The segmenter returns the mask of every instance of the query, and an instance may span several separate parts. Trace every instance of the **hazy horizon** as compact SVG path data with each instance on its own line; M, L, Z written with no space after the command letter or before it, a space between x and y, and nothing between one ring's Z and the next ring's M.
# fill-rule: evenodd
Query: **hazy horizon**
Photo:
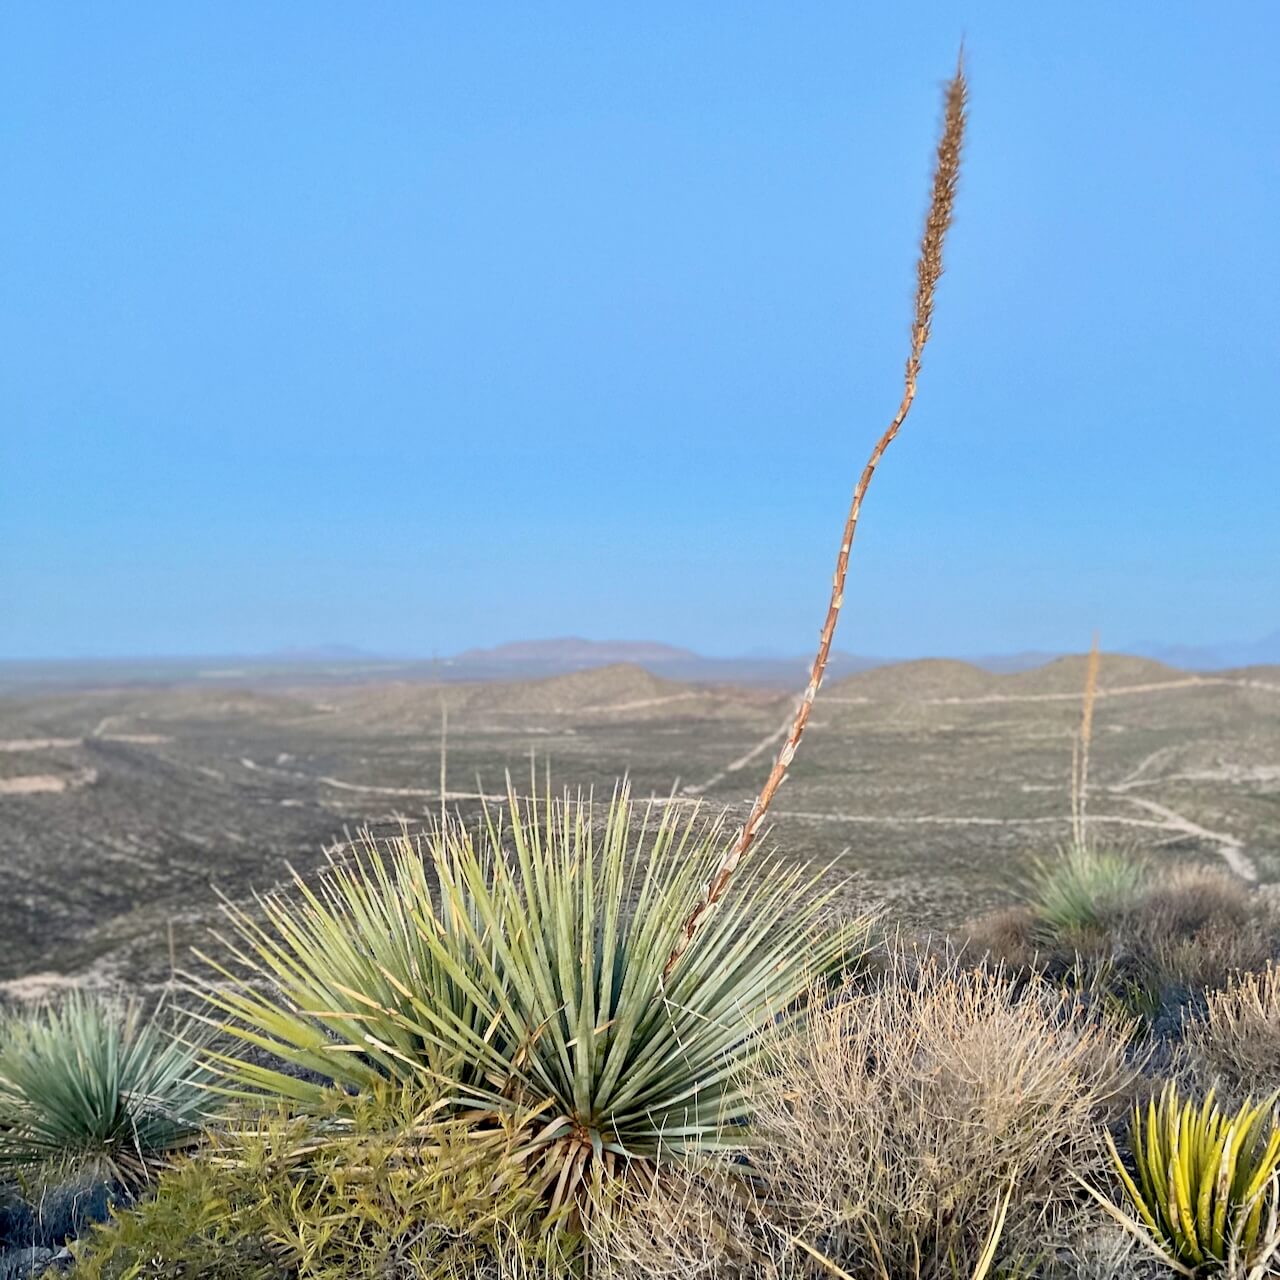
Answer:
M704 654L809 653L820 624L850 487L897 400L941 83L964 37L973 98L968 154L918 402L869 494L836 646L855 655L1082 651L1098 629L1105 645L1246 643L1274 632L1280 590L1278 253L1280 94L1274 74L1280 7L1262 2L1143 10L1088 2L1065 10L939 2L906 12L832 5L713 11L663 3L624 13L581 6L480 12L385 8L142 5L67 15L33 5L0 13L0 157L12 196L0 211L0 266L6 281L0 369L0 655L257 654L336 640L376 652L446 654L534 635L651 635Z
M485 646L473 645L451 652L436 652L376 650L341 641L289 645L262 651L229 650L149 651L86 654L14 655L0 653L0 664L120 664L154 662L184 663L199 660L238 660L257 662L414 664L451 663L458 659L508 655L508 651L543 648L549 656L554 647L578 643L599 651L646 648L657 652L649 660L659 661L661 652L716 662L809 662L813 651L771 649L761 646L735 651L698 650L653 638L597 638L567 635L520 638ZM1253 659L1267 664L1280 663L1280 628L1259 636L1244 638L1220 638L1215 642L1193 645L1174 640L1139 638L1123 643L1101 645L1103 654L1154 657L1176 665L1180 655L1208 660L1218 651L1227 654L1249 650L1265 651L1267 656ZM1023 658L1049 659L1087 653L1088 643L1056 649L1005 648L982 653L933 651L871 653L859 652L837 645L832 652L847 659L888 664L933 659L976 661ZM1232 665L1230 658L1223 657L1223 665Z

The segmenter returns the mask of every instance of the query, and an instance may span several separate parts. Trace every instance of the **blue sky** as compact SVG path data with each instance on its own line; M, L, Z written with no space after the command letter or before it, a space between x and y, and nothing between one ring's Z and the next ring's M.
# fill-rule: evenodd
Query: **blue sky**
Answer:
M408 655L556 634L665 640L713 653L808 650L817 634L850 486L897 399L941 84L964 36L973 91L968 161L917 408L870 492L837 646L890 656L1084 647L1096 627L1107 642L1249 638L1280 627L1280 336L1276 218L1280 202L1280 4L1040 5L1011 4L219 4L5 5L0 22L0 657L253 652L338 641Z

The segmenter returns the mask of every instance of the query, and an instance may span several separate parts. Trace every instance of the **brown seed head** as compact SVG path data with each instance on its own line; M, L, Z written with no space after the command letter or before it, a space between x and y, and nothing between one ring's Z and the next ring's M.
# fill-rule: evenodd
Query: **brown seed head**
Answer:
M965 78L962 52L954 75L948 84L945 95L943 131L937 147L930 203L922 236L917 271L917 286L911 348L906 371L907 383L913 384L918 374L923 350L929 337L937 283L943 271L943 246L946 233L951 224L960 171L967 110L967 82Z

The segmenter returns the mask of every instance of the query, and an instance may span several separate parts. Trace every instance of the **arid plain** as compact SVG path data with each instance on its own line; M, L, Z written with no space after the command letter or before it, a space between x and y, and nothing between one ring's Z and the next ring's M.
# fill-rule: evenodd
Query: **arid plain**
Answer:
M35 693L11 689L0 701L0 855L7 884L0 911L0 992L32 994L66 982L162 984L218 922L218 892L238 900L322 863L325 849L367 823L377 831L439 811L443 738L448 806L474 820L483 793L499 804L506 773L527 792L531 767L554 784L608 791L626 773L637 794L744 814L792 715L793 695L774 689L682 684L629 665L523 682L295 685L248 690L192 685ZM1014 900L1029 862L1068 835L1072 740L1078 726L1085 660L1080 656L1008 676L947 660L890 665L828 683L819 696L810 732L775 806L770 843L786 856L824 866L850 903L882 903L888 918L908 926L953 929L983 910ZM1087 812L1094 831L1156 859L1217 861L1262 884L1280 880L1280 666L1194 674L1142 659L1107 655L1101 663Z

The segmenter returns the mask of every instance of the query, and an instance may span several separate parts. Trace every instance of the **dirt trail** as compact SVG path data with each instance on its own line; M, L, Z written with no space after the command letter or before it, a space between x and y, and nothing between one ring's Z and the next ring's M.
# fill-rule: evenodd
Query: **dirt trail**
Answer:
M1242 841L1233 835L1209 830L1164 805L1137 796L1125 795L1122 799L1162 819L1158 827L1215 845L1219 854L1232 870L1244 880L1254 883L1257 879L1257 871L1252 861L1245 853Z
M1280 685L1256 680L1241 680L1223 677L1202 677L1195 676L1177 680L1097 688L1096 699L1202 686L1231 686L1280 693ZM1033 694L1006 694L996 693L972 696L952 696L921 699L923 703L929 705L947 705L1061 701L1081 701L1080 691Z
M743 755L726 765L723 769L701 784L689 785L682 788L683 794L690 796L699 796L722 781L731 773L738 772L752 762L776 743L783 739L792 726L799 704L798 700L781 726L754 745Z
M69 775L35 774L0 779L0 795L56 794L89 786L96 782L98 775L94 768L86 768Z
M1212 845L1234 873L1250 883L1257 881L1257 869L1245 852L1242 841L1228 833L1210 831L1165 806L1126 795L1123 798L1158 817L1160 821L1112 814L1089 814L1086 821L1092 825L1134 827L1192 838ZM791 810L777 812L777 817L819 822L899 826L919 825L1001 827L1046 826L1071 826L1070 815L1056 815L1016 818L980 816L926 815L881 815Z
M618 712L640 709L682 701L699 697L701 692L695 689L680 693L634 700L622 703L594 705L581 708L581 712Z
M81 737L46 738L0 739L0 753L16 753L78 748L85 744L87 738ZM140 745L159 745L173 742L173 736L153 733L140 733L100 734L95 732L91 737L98 741Z

